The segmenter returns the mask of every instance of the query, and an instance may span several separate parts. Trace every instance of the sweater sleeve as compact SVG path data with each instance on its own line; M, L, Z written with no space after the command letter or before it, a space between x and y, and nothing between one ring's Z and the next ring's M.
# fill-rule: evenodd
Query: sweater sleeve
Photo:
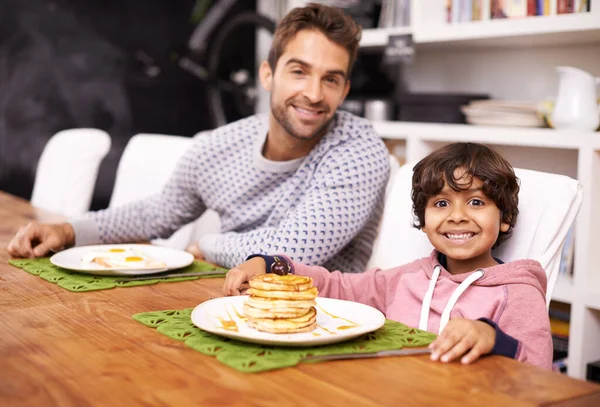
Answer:
M205 211L206 207L198 193L197 180L201 176L198 161L202 159L202 152L201 139L192 145L179 160L174 171L169 180L159 193L144 199L121 206L87 214L84 218L70 221L74 228L77 245L100 243L112 243L145 241L157 238L167 238L182 226L196 219Z
M520 361L551 370L553 351L549 319L544 296L535 288L529 285L507 285L507 306L496 322L500 330L518 341L515 358Z
M284 213L281 220L276 226L259 228L241 233L233 232L205 236L198 242L200 249L208 260L226 267L232 267L243 262L246 257L253 253L282 253L291 257L294 261L312 265L323 265L343 248L374 218L381 216L382 204L389 173L389 155L380 139L372 139L367 142L354 143L352 147L343 143L332 149L320 161L310 164L314 167L301 169L308 173L304 182L308 183L304 196L289 210Z
M375 268L362 273L342 273L338 271L330 272L321 266L309 266L296 263L292 263L295 274L312 277L314 286L318 289L320 297L334 298L362 303L376 308L385 314L394 297L402 275L410 270L413 263L387 270Z

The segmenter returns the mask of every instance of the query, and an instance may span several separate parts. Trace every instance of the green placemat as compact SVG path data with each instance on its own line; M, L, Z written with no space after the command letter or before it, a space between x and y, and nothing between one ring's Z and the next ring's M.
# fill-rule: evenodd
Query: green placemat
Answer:
M9 264L22 269L30 274L37 275L41 278L72 292L81 292L110 289L117 287L129 287L155 284L161 282L176 282L194 280L199 278L224 277L228 270L226 270L204 262L196 261L191 265L176 271L179 273L208 271L215 270L223 270L223 275L179 277L177 278L158 278L149 280L135 281L122 281L128 277L104 276L96 276L79 273L58 267L49 262L49 258L38 258L36 259L15 259L9 260Z
M344 354L362 352L376 352L384 350L393 350L405 347L419 347L428 345L436 338L435 334L412 328L398 322L387 320L382 328L359 338L341 343L308 348L292 348L261 345L241 342L211 334L196 327L191 321L192 308L180 310L172 310L140 313L133 316L133 319L175 340L182 341L188 346L206 355L213 356L220 362L243 372L258 372L293 366L301 362L304 357L312 355Z

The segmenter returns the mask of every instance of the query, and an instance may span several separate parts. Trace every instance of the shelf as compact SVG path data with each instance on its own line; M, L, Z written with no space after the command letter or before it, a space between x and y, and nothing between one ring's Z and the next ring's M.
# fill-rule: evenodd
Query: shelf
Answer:
M427 142L477 142L489 144L546 148L571 149L578 149L583 146L592 145L600 145L600 132L586 132L570 130L559 130L544 128L500 127L480 126L460 124L402 122L373 122L374 128L382 138L404 140L414 137Z
M538 16L519 19L499 19L452 24L424 24L414 29L414 40L418 47L429 48L446 48L450 46L461 47L479 47L483 48L496 47L522 48L531 46L600 43L600 18L596 12L577 13L548 16Z
M573 288L572 277L568 276L564 274L559 274L554 288L551 295L552 300L557 301L564 303L571 304L573 301Z
M595 309L596 310L600 310L600 289L595 289L597 290L588 291L585 298L585 305L589 308Z
M364 48L385 47L388 43L390 35L396 35L411 34L411 27L389 27L391 28L386 28L366 29L362 31L362 37L360 43L360 47Z

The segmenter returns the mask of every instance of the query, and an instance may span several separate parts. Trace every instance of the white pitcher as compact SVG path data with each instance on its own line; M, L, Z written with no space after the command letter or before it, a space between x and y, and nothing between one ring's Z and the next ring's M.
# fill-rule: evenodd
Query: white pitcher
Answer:
M596 93L596 86L600 84L600 77L596 78L587 72L573 67L562 66L555 68L559 74L559 86L558 93L554 109L551 117L553 127L559 129L569 129L593 131L597 129L600 123L600 108L598 107Z

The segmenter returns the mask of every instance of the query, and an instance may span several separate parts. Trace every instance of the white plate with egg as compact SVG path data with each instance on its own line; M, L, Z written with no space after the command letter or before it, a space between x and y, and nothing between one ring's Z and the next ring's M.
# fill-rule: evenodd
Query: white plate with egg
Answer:
M158 246L139 244L116 244L112 245L100 245L75 247L54 254L50 259L51 263L59 267L88 274L99 275L145 275L163 272L188 266L193 262L194 258L192 254L184 251Z
M259 331L249 327L243 313L243 304L249 296L234 296L218 298L206 301L195 307L191 315L191 319L194 325L205 331L222 336L243 341L262 344L285 346L314 346L334 343L352 339L381 328L385 322L385 314L370 306L355 302L326 298L316 297L317 323L316 329L310 332L287 334L278 334Z

